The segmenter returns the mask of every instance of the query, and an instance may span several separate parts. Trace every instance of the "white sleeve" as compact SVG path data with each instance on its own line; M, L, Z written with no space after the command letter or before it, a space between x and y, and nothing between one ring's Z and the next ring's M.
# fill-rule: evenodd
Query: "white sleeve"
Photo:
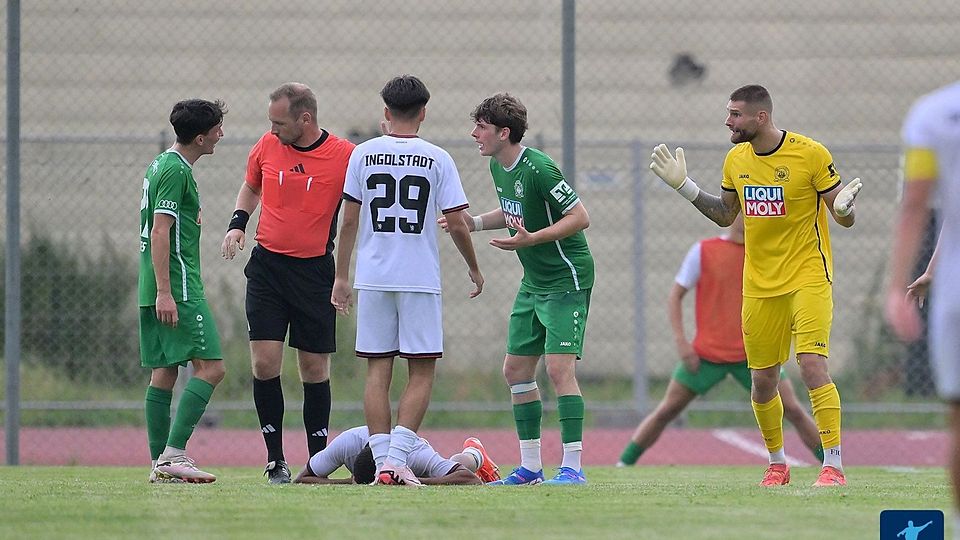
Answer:
M311 457L308 464L315 476L322 477L327 477L342 466L348 464L348 458L357 456L365 443L361 438L357 437L353 430L348 430L333 439L327 447Z
M905 146L908 148L930 148L934 146L931 132L928 128L931 109L928 105L928 98L924 98L914 104L908 114L904 122L901 135Z
M361 178L362 169L360 165L362 152L360 150L361 146L357 145L351 154L349 161L343 190L345 195L358 201L362 201L363 193L363 178Z
M688 251L675 278L675 282L686 289L690 290L694 288L699 280L701 265L701 242L696 242Z
M442 151L438 156L438 181L436 203L441 211L447 211L459 208L464 208L468 206L468 201L462 186L462 182L455 163L450 155L446 151Z

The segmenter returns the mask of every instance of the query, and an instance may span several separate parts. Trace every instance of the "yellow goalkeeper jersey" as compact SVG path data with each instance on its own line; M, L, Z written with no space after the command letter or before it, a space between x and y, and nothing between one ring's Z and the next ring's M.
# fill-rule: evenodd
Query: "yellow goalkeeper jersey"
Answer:
M744 216L745 234L745 257L743 279L743 296L760 298L784 295L805 286L832 282L832 258L827 220L828 209L821 196L841 183L830 153L822 144L800 134L784 131L779 146L769 153L757 154L750 143L737 144L727 153L723 168L722 190L737 192Z

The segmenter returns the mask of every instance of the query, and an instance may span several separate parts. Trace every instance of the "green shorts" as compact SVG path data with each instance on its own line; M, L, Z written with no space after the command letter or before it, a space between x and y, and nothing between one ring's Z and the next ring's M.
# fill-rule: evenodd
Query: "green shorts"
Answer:
M220 339L215 321L205 299L177 303L178 315L178 323L176 327L164 325L157 319L155 306L140 307L139 321L140 335L141 366L148 368L159 368L186 365L187 361L194 359L213 360L222 359Z
M519 290L510 316L506 349L508 354L523 356L539 356L545 354L575 354L579 360L582 353L584 335L589 307L591 289L578 291L557 293L537 294Z
M673 379L697 395L704 395L729 374L744 388L749 392L751 388L751 376L746 360L733 363L716 363L702 358L697 374L693 374L688 370L683 362L678 363L673 373ZM786 372L781 367L780 378L786 378Z

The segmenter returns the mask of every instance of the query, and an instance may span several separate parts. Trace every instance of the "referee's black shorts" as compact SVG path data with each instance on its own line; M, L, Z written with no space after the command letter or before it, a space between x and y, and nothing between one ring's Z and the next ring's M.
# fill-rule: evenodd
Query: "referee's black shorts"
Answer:
M245 307L251 341L260 340L285 341L288 326L290 331L289 344L292 348L314 353L331 353L336 351L336 312L330 301L335 275L334 259L332 254L309 258L298 258L272 252L257 244L244 270L247 279Z

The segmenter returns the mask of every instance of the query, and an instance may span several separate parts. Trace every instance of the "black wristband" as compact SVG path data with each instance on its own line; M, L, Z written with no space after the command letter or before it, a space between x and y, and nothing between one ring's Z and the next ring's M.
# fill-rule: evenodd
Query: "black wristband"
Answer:
M244 210L240 209L236 209L229 223L227 231L238 229L245 232L246 227L250 217L250 214Z

